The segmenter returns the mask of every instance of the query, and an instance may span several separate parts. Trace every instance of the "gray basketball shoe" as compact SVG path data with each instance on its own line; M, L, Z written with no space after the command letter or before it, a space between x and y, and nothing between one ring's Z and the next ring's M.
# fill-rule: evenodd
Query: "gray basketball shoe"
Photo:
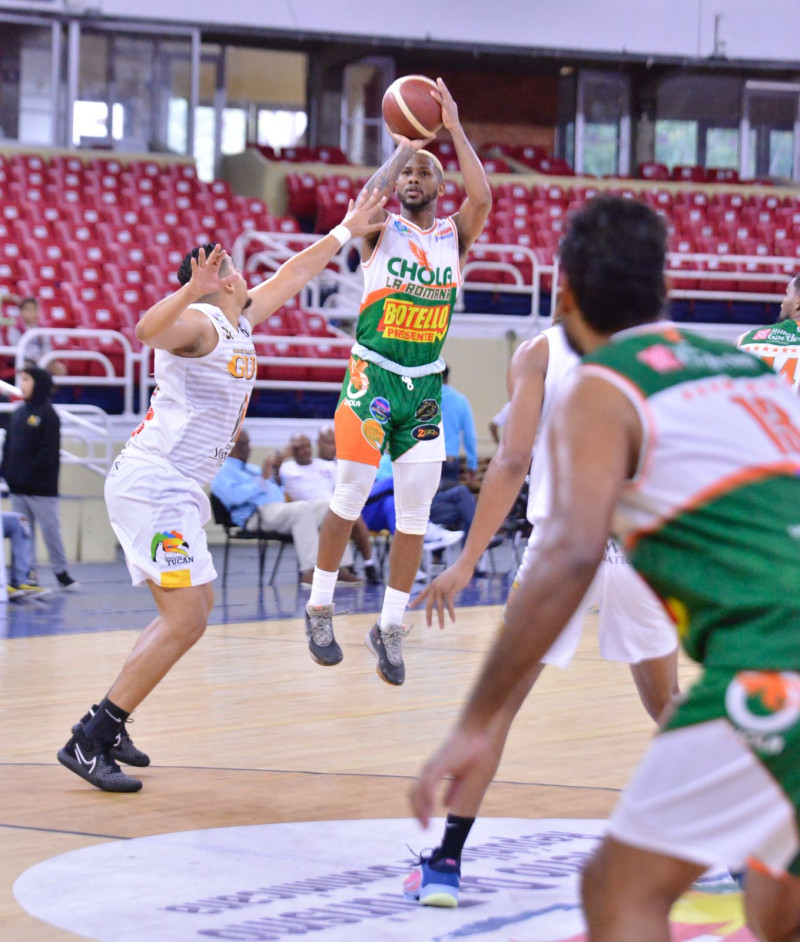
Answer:
M332 619L334 611L334 604L318 605L307 604L305 614L305 631L311 656L319 664L325 666L332 666L339 663L343 657L342 651L335 639L333 634Z
M377 657L377 670L380 677L387 683L393 685L402 685L405 679L405 667L402 655L402 642L411 629L402 625L389 625L381 628L377 622L367 634L365 640L366 646Z

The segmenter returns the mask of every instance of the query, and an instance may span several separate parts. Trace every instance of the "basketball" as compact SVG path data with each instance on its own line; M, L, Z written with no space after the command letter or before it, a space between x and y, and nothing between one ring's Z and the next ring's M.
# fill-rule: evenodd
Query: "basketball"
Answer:
M413 140L433 137L442 125L441 105L429 94L433 90L438 91L438 85L431 79L421 75L408 75L397 79L389 86L384 95L382 103L382 114L387 126L390 131Z

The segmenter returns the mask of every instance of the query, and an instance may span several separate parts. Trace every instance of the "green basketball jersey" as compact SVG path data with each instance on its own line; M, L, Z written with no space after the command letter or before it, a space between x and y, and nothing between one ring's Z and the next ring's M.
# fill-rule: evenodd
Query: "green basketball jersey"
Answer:
M614 529L624 540L631 562L663 600L674 617L686 652L696 661L724 668L783 669L800 666L800 402L788 384L759 359L726 343L704 338L662 322L621 332L608 344L585 356L579 369L604 377L626 395L637 410L642 423L643 439L637 475L625 486L614 517Z
M398 366L421 367L437 362L449 328L452 310L461 281L457 228L452 217L437 219L429 229L423 230L399 215L390 214L372 255L362 264L365 286L356 332L357 344ZM362 358L372 359L365 351L353 349ZM443 369L442 363L435 371Z
M770 326L762 327L743 334L737 342L738 346L758 356L776 371L790 382L796 392L800 392L800 371L797 367L800 356L800 325L797 321L789 319Z

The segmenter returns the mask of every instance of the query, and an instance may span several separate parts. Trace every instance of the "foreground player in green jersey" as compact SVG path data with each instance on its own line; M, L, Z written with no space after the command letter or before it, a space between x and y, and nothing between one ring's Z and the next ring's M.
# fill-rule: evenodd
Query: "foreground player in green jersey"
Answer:
M760 939L785 942L800 938L800 841L798 834L800 783L800 402L787 383L757 358L730 345L691 334L660 320L664 303L665 230L657 216L642 203L607 197L596 199L574 217L561 249L563 323L571 344L584 355L556 405L549 441L554 485L551 516L543 522L539 556L507 606L499 634L454 731L425 767L411 794L418 820L427 825L439 781L450 775L446 804L493 762L492 723L507 702L521 703L537 664L574 611L593 577L610 532L623 538L631 563L655 590L675 619L686 653L704 666L703 674L652 743L613 814L606 838L584 871L582 893L591 942L669 942L670 907L709 866L722 863L737 871L747 865L745 892L748 924Z

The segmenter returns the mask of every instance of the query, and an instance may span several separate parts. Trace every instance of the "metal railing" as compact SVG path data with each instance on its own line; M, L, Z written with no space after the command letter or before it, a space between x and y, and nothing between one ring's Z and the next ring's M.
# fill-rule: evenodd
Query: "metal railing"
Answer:
M67 405L59 404L53 406L61 421L61 433L62 443L65 438L80 441L86 450L84 455L77 454L62 445L60 453L62 463L79 465L104 477L107 473L114 455L111 431L108 414L99 407L92 405ZM21 389L0 379L0 393L12 397L22 397ZM20 404L13 402L1 402L0 412L11 412L18 408ZM0 444L6 435L3 429Z
M100 364L102 376L73 373L53 377L57 386L92 386L122 390L124 425L126 429L146 412L153 384L151 348L134 351L129 339L121 333L106 329L48 327L26 331L15 346L0 346L0 356L11 358L17 370L23 367L32 344L38 339L86 340L86 348L54 347L38 361L45 367L54 361L85 361ZM530 336L550 321L539 322L543 278L551 278L551 311L555 306L558 283L558 257L552 265L541 265L534 250L525 247L483 243L478 246L485 257L466 260L463 271L465 291L494 292L530 298L523 315L505 315L463 312L463 291L451 327L452 335L500 335L512 330L519 336ZM669 293L673 299L780 303L786 283L793 273L795 260L779 257L669 253L667 273L674 281L701 280L708 284L720 283L720 289L675 287ZM339 391L339 378L312 379L315 370L340 370L344 374L352 337L343 331L340 336L275 335L258 331L254 334L260 377L256 380L255 389ZM300 300L304 309L353 326L357 318L363 287L360 271L350 272L346 248L335 257L329 269L303 289ZM311 244L319 237L294 233L246 233L236 240L232 251L235 262L247 272L261 269L272 273L303 244ZM108 438L108 415L94 406L58 406L61 415L86 442ZM686 327L733 340L752 325L725 323L708 324L692 323ZM304 379L275 378L276 369L300 368L309 371ZM110 458L107 450L80 462L101 468ZM118 375L107 352L117 347L122 355L122 372ZM331 356L302 356L301 349L331 348ZM267 348L286 344L296 349L296 355L280 355ZM730 281L753 285L753 291L729 291ZM708 264L736 264L741 270L709 269ZM477 281L472 276L481 271L498 277ZM4 383L0 389L16 389Z

